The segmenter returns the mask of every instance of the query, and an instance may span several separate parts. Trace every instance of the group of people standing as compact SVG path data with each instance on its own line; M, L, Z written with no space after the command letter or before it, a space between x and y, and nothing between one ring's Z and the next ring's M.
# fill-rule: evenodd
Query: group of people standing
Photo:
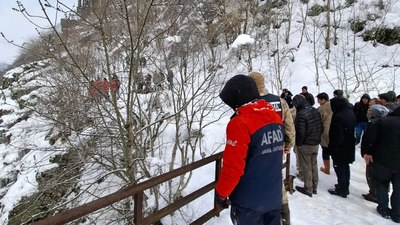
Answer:
M111 81L108 81L107 77L102 79L98 78L95 80L91 80L89 84L88 91L89 96L93 98L99 98L103 96L108 97L109 97L109 92L111 91L115 93L116 93L117 97L119 97L120 81L116 74L113 74Z
M303 182L304 186L295 186L298 192L310 197L318 193L318 176L317 157L320 144L322 148L323 167L318 169L329 176L331 157L338 182L327 192L345 198L349 195L350 175L350 164L355 161L355 148L361 141L361 152L367 165L366 176L371 191L363 196L366 200L375 200L378 204L377 211L385 218L390 218L395 222L400 223L400 109L400 96L391 91L372 99L365 93L354 106L344 97L342 89L334 91L332 100L324 91L316 96L319 107L315 108L314 97L305 85L300 93L294 96L289 90L284 88L280 97L269 93L265 86L264 76L259 72L252 71L249 75L237 75L229 80L220 93L220 98L235 111L227 127L227 141L223 156L223 165L216 189L215 201L221 208L227 208L231 201L231 217L233 224L281 224L290 225L290 212L285 189L282 183L282 174L281 167L282 159L294 146L298 164L298 174ZM390 210L388 193L390 181L393 186Z

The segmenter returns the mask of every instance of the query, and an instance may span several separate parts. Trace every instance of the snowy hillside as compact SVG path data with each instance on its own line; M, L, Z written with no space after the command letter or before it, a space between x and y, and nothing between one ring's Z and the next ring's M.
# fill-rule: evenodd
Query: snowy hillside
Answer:
M334 89L342 89L351 102L358 101L362 94L368 93L373 97L390 90L400 93L400 1L393 0L277 1L245 1L224 3L213 1L186 1L182 4L148 6L149 2L124 7L119 5L105 9L105 18L92 16L87 20L80 20L73 16L63 24L62 34L47 37L34 48L44 60L30 63L6 72L2 77L0 107L0 224L27 224L39 218L46 217L60 211L78 206L114 192L133 182L140 182L224 150L225 128L233 111L219 100L218 93L225 80L237 74L245 74L254 69L265 74L267 90L278 95L283 87L297 94L305 84L313 95L326 91L331 98ZM351 167L350 195L346 199L331 195L326 191L336 183L336 174L326 175L321 173L318 194L310 198L297 192L289 196L292 225L396 224L382 218L376 211L376 204L364 200L361 195L369 190L365 178L365 165L357 148L356 161ZM214 169L212 164L146 192L145 213L154 212L214 179ZM133 199L128 199L83 218L79 224L121 224L132 223ZM162 224L184 225L194 220L213 207L213 193L209 193L176 213L161 220ZM147 21L121 19L121 13L144 10L142 6L148 7ZM229 211L225 210L220 217L209 220L208 225L230 224ZM112 86L113 79L119 79L120 85L117 92ZM97 84L106 81L110 84L105 91ZM399 32L388 38L384 34ZM294 185L303 185L297 178ZM317 158L322 166L321 153ZM131 30L142 31L138 35Z

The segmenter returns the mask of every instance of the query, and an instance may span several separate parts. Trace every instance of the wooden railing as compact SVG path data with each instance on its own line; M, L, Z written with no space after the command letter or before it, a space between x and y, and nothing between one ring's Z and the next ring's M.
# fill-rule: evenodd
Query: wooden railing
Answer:
M149 225L156 222L180 208L184 206L203 195L211 191L215 188L221 169L222 153L219 153L203 159L148 180L138 184L128 186L114 193L80 206L57 214L51 217L43 219L31 224L34 225L61 225L82 217L129 197L134 196L134 221L135 225ZM143 203L144 191L169 180L193 170L214 162L216 162L215 167L215 180L208 184L169 205L146 217L143 214ZM219 212L214 201L213 208L195 221L190 224L194 225L203 224L211 218L219 215Z

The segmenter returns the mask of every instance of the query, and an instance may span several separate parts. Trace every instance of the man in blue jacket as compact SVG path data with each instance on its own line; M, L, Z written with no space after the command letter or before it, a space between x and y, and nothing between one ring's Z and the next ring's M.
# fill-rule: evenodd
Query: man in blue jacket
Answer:
M223 208L228 208L227 198L231 199L231 217L233 224L258 225L280 225L280 211L282 203L282 175L281 171L284 139L284 133L282 121L271 104L259 99L259 94L255 82L251 77L243 75L238 75L231 78L226 84L220 94L220 98L236 112L228 123L226 132L227 137L225 149L223 155L223 161L222 170L217 184L215 200L218 205Z

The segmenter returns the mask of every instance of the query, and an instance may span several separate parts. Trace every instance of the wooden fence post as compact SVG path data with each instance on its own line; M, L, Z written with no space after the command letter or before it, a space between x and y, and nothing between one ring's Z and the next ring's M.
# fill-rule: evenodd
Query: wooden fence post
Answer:
M142 225L143 221L143 214L142 210L143 210L143 190L139 191L134 195L134 221L135 225Z

